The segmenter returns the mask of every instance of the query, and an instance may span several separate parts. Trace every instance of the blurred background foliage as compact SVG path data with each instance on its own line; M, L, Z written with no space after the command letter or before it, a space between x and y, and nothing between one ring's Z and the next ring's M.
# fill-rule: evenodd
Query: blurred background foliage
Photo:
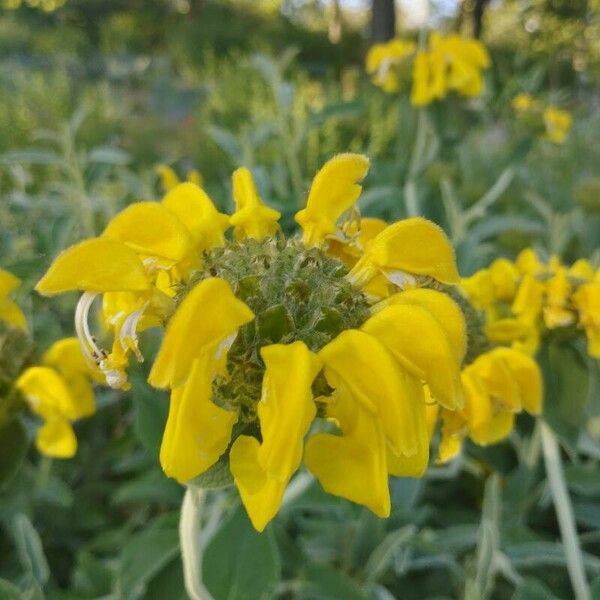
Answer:
M418 118L407 98L382 94L363 72L371 5L361 1L267 0L3 0L0 15L0 265L25 280L19 298L41 352L60 336L72 334L73 296L46 301L29 292L54 255L71 242L100 231L111 216L130 201L161 197L158 163L171 165L182 178L192 168L200 170L207 190L223 210L231 208L230 173L237 165L251 166L265 200L282 212L284 227L290 228L316 168L337 151L365 152L373 160L360 207L364 214L391 219L402 217L416 192L421 212L444 226L456 245L461 273L467 275L499 256L510 256L531 244L546 256L556 252L567 262L583 256L599 262L600 222L600 25L598 0L511 0L451 2L398 3L397 32L415 39L421 26L471 33L479 27L493 59L483 97L466 103L451 98L428 109L425 146L415 166L414 149ZM470 445L460 459L446 467L433 467L423 480L392 480L393 514L383 522L366 510L323 495L315 484L300 491L262 537L252 532L233 492L212 493L206 509L204 579L214 598L390 599L451 598L571 598L572 593L531 418L525 417L508 442L485 449ZM159 471L157 454L167 409L167 397L144 386L145 365L139 366L131 394L98 393L99 414L76 425L81 448L73 461L49 461L29 449L34 423L25 422L25 430L0 430L0 598L185 598L176 529L183 490ZM578 348L550 351L545 371L566 373L568 385L554 387L548 401L570 424L560 436L571 460L566 471L593 596L600 599L600 435L598 367ZM565 144L553 146L516 120L510 101L524 91L572 112L574 126ZM142 341L150 347L157 344L150 331Z

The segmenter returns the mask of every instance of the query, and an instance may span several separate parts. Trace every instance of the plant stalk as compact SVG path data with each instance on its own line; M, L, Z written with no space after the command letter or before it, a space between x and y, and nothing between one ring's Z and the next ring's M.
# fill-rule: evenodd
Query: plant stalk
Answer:
M570 577L576 600L592 600L585 572L582 553L575 524L573 509L567 490L559 448L555 435L548 425L542 421L541 430L542 447L549 486L556 512L567 564L567 569Z
M202 562L204 546L201 536L202 511L206 494L205 490L190 486L186 490L182 504L179 528L180 543L185 587L190 600L213 600L213 598L202 582Z

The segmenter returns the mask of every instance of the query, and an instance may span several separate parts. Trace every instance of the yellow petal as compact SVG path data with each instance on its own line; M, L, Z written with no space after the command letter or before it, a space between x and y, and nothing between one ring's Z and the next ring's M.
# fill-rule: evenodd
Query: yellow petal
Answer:
M259 196L250 170L245 167L240 167L232 174L233 194L236 207L236 211L229 220L234 228L234 235L235 239L253 238L259 240L272 235L279 229L278 220L280 216L279 212L265 205Z
M519 271L524 275L535 275L541 271L543 267L536 254L532 248L527 248L522 250L517 257L515 264Z
M400 477L408 477L419 478L423 476L427 468L429 460L429 444L425 444L415 455L408 457L395 454L388 446L387 451L387 465L389 474Z
M57 416L68 419L78 412L77 402L71 394L64 379L53 369L49 367L35 366L25 370L16 381L16 387L20 391L32 410L34 412L47 420Z
M481 310L486 309L492 305L495 301L494 290L491 276L488 269L483 269L470 276L461 280L460 287L465 294L471 304L476 308Z
M100 237L122 242L142 256L156 257L175 263L180 261L191 252L193 243L188 231L182 222L162 204L155 202L137 202L128 206L111 220Z
M304 243L308 246L319 245L329 235L335 232L337 222L340 216L354 205L358 198L362 189L358 182L364 178L369 168L369 161L367 157L357 154L348 153L336 155L328 161L315 176L310 189L306 207L297 213L295 219L304 231Z
M169 322L159 351L150 373L149 382L157 388L178 387L184 383L195 359L208 349L216 353L219 345L236 332L241 326L254 318L252 311L241 301L236 298L227 282L219 278L209 278L198 283L186 296Z
M430 62L430 54L423 52L417 52L413 65L413 75L412 73L413 82L411 94L411 103L416 106L423 106L428 104L433 100L433 96L430 84L431 77Z
M66 415L70 420L74 420L95 414L95 398L90 380L92 373L81 351L79 341L75 336L57 341L44 353L42 360L43 364L53 368L60 373L67 386L74 401L71 412Z
M385 308L367 320L361 329L378 339L405 369L428 384L434 398L444 406L452 410L462 404L462 393L458 366L446 332L432 314L424 308L414 305L396 305Z
M508 368L512 377L516 382L518 386L520 394L522 408L532 415L541 414L543 400L542 381L541 373L537 362L529 356L515 350L507 348L498 348L493 350L495 356L504 361Z
M77 449L77 440L72 427L68 420L60 418L50 418L38 431L36 437L36 446L41 454L54 458L60 458L64 459L73 457Z
M27 321L25 315L17 304L11 300L0 298L0 320L14 327L27 331Z
M342 435L326 434L316 434L307 441L305 452L305 464L328 493L342 497L367 507L380 517L388 517L390 512L390 501L387 470L387 451L382 423L376 413L368 409L360 402L342 393L336 393L331 415L340 423Z
M491 414L498 409L508 410L514 412L520 412L522 409L520 389L518 383L507 362L501 358L498 352L495 349L491 351L481 355L465 371L472 370L476 378L478 379L493 405L491 409Z
M164 164L161 164L156 167L156 171L160 178L162 186L166 193L178 184L179 184L180 180L175 171L168 165Z
M0 269L0 299L6 296L16 289L21 284L21 280L17 277L8 271Z
M531 325L525 321L513 318L506 318L488 322L485 327L485 333L487 338L492 341L498 343L507 343L521 339L528 335Z
M379 309L391 305L414 305L423 307L434 316L445 332L458 365L461 365L466 352L467 342L466 325L464 316L458 304L447 294L430 289L418 288L403 291L393 295L380 303Z
M492 416L490 420L487 422L485 427L472 429L469 433L469 437L476 443L483 446L498 443L507 437L514 428L514 423L515 417L513 412L501 410Z
M311 388L313 381L321 367L321 360L317 355L309 351L304 342L298 341L288 345L276 344L263 347L260 352L265 365L262 396L257 408L261 429L262 442L258 455L259 464L269 477L286 482L296 470L301 462L303 439L316 414Z
M544 285L540 282L532 275L525 275L520 284L512 306L512 312L517 315L532 320L536 319L542 309L544 293Z
M591 263L586 259L579 259L569 268L569 275L574 278L581 279L585 281L590 280L594 277L594 272Z
M268 477L266 473L260 466L258 460L258 455L260 448L259 442L253 437L241 435L237 438L230 451L230 468L244 505L252 523L257 531L262 532L267 524L275 515L279 509L287 482Z
M298 341L288 345L280 344L269 345L261 349L261 356L265 364L265 373L263 381L263 394L257 408L260 423L262 443L251 437L241 435L233 445L230 455L231 470L247 511L255 528L261 532L278 510L284 489L301 462L304 438L316 414L311 388L313 381L321 366L318 356L309 351L303 342Z
M467 433L467 429L464 417L459 411L450 411L443 409L441 412L442 418L441 437L438 452L437 462L443 464L455 458L461 451L463 440Z
M516 266L510 261L504 258L500 258L493 261L490 266L489 271L492 282L495 297L504 300L512 300L516 291L517 282L519 278L519 272Z
M368 245L363 256L349 274L349 278L357 285L367 284L379 271L383 272L389 277L397 273L429 276L443 283L457 283L459 278L453 249L449 240L441 228L432 222L419 217L415 217L396 222L389 226L376 236Z
M214 362L209 354L205 354L195 360L188 381L172 391L168 416L160 451L160 462L165 473L183 483L199 475L215 463L226 450L230 440L232 427L237 420L237 413L223 409L212 402L212 382L214 375Z
M103 238L91 238L72 246L59 254L35 288L40 294L49 295L75 290L101 293L107 291L145 291L151 286L142 263L136 253L124 244L120 242Z
M192 183L186 182L178 185L171 189L163 199L162 204L173 213L188 229L195 243L198 250L204 250L223 245L225 239L223 234L229 226L229 217L218 212L213 202L203 189Z
M387 440L394 452L399 455L412 456L428 444L428 439L424 417L425 409L425 399L423 389L419 381L399 367L390 354L379 341L369 334L356 330L345 330L319 352L325 366L325 375L328 381L334 388L364 405L366 409L376 412L380 417Z

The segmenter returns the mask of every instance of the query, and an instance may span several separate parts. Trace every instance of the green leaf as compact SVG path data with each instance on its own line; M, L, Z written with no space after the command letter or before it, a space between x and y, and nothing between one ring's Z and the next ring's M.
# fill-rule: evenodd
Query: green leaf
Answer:
M73 586L77 591L91 597L97 597L108 595L111 590L114 573L114 569L109 566L110 562L106 560L102 560L90 552L82 549L77 555L77 563L72 576Z
M365 569L366 577L368 582L376 582L388 567L393 560L398 550L402 548L413 536L416 528L412 525L408 525L390 533L386 536L381 544L375 548L368 560Z
M543 542L528 542L511 545L505 548L505 552L508 557L516 569L531 568L549 566L553 566L566 567L566 560L562 544L551 542ZM583 555L585 565L587 569L595 573L600 573L600 559L585 552Z
M151 503L165 504L169 506L178 506L181 502L183 495L183 488L173 480L166 477L159 468L155 468L150 471L143 474L136 478L121 485L111 498L111 504L116 506L124 504L137 502L144 503L153 502Z
M26 430L20 420L16 418L5 424L0 430L0 486L12 478L17 471L28 449L28 442Z
M22 596L21 592L18 587L17 587L10 582L4 579L0 579L0 598L3 600L22 600Z
M243 508L240 506L220 528L206 547L203 558L203 579L206 587L215 599L242 600L250 598L256 600L273 598L274 591L280 579L281 561L271 527L267 527L262 534L257 533L253 528Z
M589 397L589 374L586 361L577 348L566 344L553 343L544 351L540 352L540 361L544 378L545 399L544 408L544 415L551 426L564 444L568 445L571 449L575 447L580 428L585 418L585 410Z
M158 457L159 450L166 421L169 407L168 400L165 395L149 389L145 382L132 377L132 394L134 409L134 432L146 450L153 456Z
M512 600L559 600L556 596L552 594L550 590L540 582L538 580L531 578L527 578L520 583L512 597Z
M130 162L130 157L127 152L115 147L109 146L99 146L90 151L87 157L88 162L92 162L120 166L124 166Z
M141 531L133 536L124 548L121 556L116 584L116 592L120 597L133 600L143 595L150 580L166 566L179 553L178 513L170 513L156 518Z
M178 556L176 559L172 561L155 576L149 583L145 597L149 599L187 600L188 596L185 590L183 575L183 566Z
M20 562L25 571L37 582L41 585L45 584L49 577L50 572L39 535L27 515L20 513L15 516L10 526L10 529L14 540Z
M565 475L568 486L571 490L583 496L590 497L600 496L600 474L593 463L590 467L579 465L568 465L565 469Z
M580 524L591 528L595 530L600 530L600 506L598 503L586 502L575 502L573 504L573 508L576 521Z
M315 563L308 563L304 575L305 583L304 581L299 595L302 600L367 600L368 596L364 593L358 585L344 573L336 570L326 565L322 565Z

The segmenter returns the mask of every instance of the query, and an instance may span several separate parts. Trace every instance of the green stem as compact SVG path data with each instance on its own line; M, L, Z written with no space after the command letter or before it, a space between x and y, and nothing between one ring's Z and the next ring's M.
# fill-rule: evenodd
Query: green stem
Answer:
M576 529L573 510L566 486L559 448L555 435L547 424L542 421L541 426L541 433L542 445L548 482L556 512L567 563L567 568L575 595L576 600L592 600L583 564L583 558Z
M483 217L487 211L506 190L516 175L516 169L511 165L502 171L500 175L493 185L489 189L476 203L463 213L463 226L466 230L468 226L475 220Z
M181 514L179 527L180 543L185 585L188 596L192 600L214 600L202 581L202 562L204 546L201 536L201 515L206 493L203 489L190 486L186 490L181 509Z
M422 161L426 146L427 138L427 121L425 108L419 108L417 115L417 130L415 140L410 159L407 176L404 188L405 205L408 216L418 216L422 213L416 183L416 178L422 167Z

